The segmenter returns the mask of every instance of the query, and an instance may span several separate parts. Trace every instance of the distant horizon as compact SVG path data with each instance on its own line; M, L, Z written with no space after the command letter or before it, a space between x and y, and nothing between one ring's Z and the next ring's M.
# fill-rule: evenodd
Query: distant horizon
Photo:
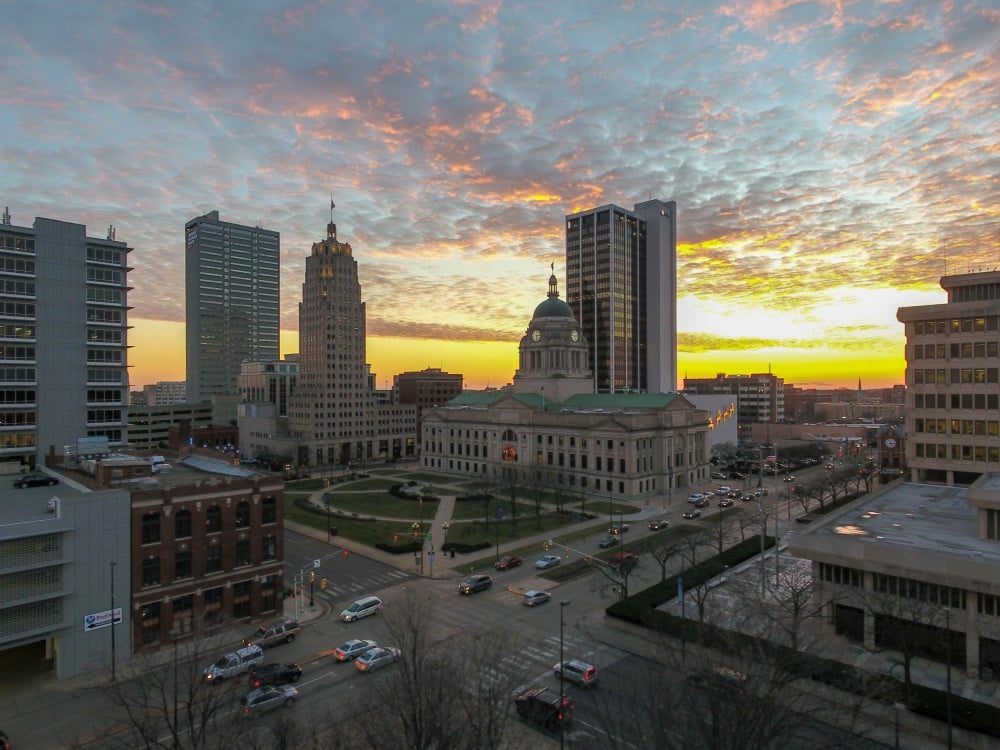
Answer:
M367 360L377 378L377 387L384 389L391 387L393 376L405 372L436 368L449 373L463 375L464 387L470 391L504 387L512 382L517 367L518 351L516 342L478 342L423 341L374 336L367 336L366 341ZM729 375L748 375L771 372L788 384L807 389L856 389L860 377L863 389L882 389L905 384L905 362L901 346L899 357L899 375L892 375L891 371L878 369L865 372L848 361L837 359L825 372L821 362L809 362L799 367L791 366L788 352L769 351L774 357L769 363L762 354L747 352L760 366L747 367L734 360L731 352L722 352L717 359L710 353L689 354L679 350L678 392L682 389L684 378L713 378L722 373ZM160 382L186 381L186 369L183 357L178 360L172 353L184 350L185 324L171 321L150 321L130 320L130 389L135 390ZM298 332L283 330L281 334L281 359L298 352ZM131 353L144 350L142 331L157 344L153 352L160 355L134 362ZM702 365L696 374L691 367L692 363ZM428 350L435 347L438 356L429 355Z

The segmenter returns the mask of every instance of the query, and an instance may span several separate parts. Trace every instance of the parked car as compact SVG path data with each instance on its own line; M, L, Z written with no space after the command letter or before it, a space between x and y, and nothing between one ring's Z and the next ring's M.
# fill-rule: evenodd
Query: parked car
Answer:
M393 647L378 647L370 650L358 657L355 661L355 665L357 669L363 672L371 672L377 669L397 661L400 655L400 649Z
M383 604L382 600L375 596L369 596L356 601L340 613L341 621L352 622L360 618L375 614L381 610Z
M274 646L283 643L291 643L301 631L301 625L292 619L267 625L262 625L253 633L243 640L245 646L258 645L264 647Z
M268 686L254 689L241 698L242 712L245 717L252 717L280 707L288 707L292 705L298 696L298 691L293 687L284 684L283 686Z
M712 479L718 479L723 480L727 478L727 475L723 472L718 471L714 471L709 474Z
M664 519L653 519L648 524L648 528L655 531L670 527L669 526L669 521Z
M533 721L551 731L555 731L559 726L567 724L571 719L574 707L568 698L561 696L555 691L546 687L535 687L524 691L516 695L514 699L517 712L519 717Z
M524 592L522 602L526 606L534 606L538 604L544 603L550 600L551 596L549 592L542 590L536 590L532 589Z
M458 589L460 594L470 595L477 592L489 589L493 583L493 579L487 575L472 575L461 582Z
M630 529L628 524L621 523L619 524L614 524L608 529L608 533L616 535L626 532Z
M494 563L494 568L498 570L507 570L514 567L520 566L523 562L523 558L518 556L504 556Z
M568 660L554 665L553 670L556 677L559 677L561 671L563 679L585 687L592 687L596 685L597 677L597 668L593 665L580 660Z
M599 541L598 546L603 549L609 548L614 546L620 543L619 537L610 534L605 536Z
M537 560L534 566L538 569L546 569L554 567L560 563L560 558L555 555L545 555Z
M338 661L343 662L354 660L369 650L377 647L377 643L371 640L351 639L343 643L335 649L333 655Z
M259 666L251 672L250 681L251 688L261 687L271 685L282 685L296 682L301 678L302 669L298 664L292 663L286 664L270 663Z
M223 656L216 662L203 670L203 674L206 682L217 683L248 671L254 667L263 663L263 650L258 646L249 646Z
M699 518L701 515L701 511L696 509L686 511L681 515L685 519L690 520Z
M59 483L59 479L40 473L29 473L21 476L13 482L13 487L18 488L23 488L39 486L51 486Z

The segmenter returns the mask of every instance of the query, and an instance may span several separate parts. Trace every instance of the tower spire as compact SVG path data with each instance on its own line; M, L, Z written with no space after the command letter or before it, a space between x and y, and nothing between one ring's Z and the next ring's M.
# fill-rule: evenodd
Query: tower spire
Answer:
M557 286L557 280L554 271L554 262L550 265L551 273L549 280L549 288L547 296L551 299L560 297Z

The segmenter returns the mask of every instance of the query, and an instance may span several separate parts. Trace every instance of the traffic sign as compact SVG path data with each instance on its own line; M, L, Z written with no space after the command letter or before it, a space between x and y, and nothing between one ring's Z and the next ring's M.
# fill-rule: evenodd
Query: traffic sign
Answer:
M432 536L429 533L425 535L424 540L428 542L432 540Z
M321 567L321 560L319 559L314 559L313 564L313 569L317 569Z
M497 521L501 521L503 518L503 506L499 505L496 508L496 516L495 516Z

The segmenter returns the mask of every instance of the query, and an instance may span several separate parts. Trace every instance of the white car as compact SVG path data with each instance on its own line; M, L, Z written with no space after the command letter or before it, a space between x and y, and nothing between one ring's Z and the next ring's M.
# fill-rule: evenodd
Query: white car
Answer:
M728 486L719 486L715 491L715 495L725 496L732 491L732 488Z
M705 496L701 493L693 493L687 498L687 502L692 503L692 504L700 500Z
M522 602L526 606L534 606L538 604L544 603L550 600L551 596L549 592L542 590L529 590L524 592Z
M539 569L546 569L554 567L560 563L560 558L555 555L547 555L542 557L535 563L535 567Z

